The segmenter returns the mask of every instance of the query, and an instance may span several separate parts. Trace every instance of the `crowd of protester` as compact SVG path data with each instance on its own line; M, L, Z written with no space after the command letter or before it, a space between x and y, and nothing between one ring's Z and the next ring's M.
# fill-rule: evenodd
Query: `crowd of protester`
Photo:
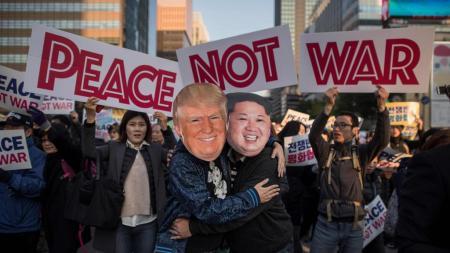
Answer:
M418 134L416 140L406 140L402 135L403 126L390 125L386 102L390 94L380 86L375 93L377 111L375 129L369 129L365 138L360 138L360 121L353 112L335 112L336 118L331 130L325 127L340 93L335 87L325 92L325 107L310 126L298 121L288 121L279 133L275 132L270 119L271 107L266 100L258 95L243 93L224 95L215 85L189 85L179 93L174 103L172 128L166 115L156 111L152 117L158 122L152 125L146 113L126 111L120 123L108 126L109 142L98 141L95 137L97 98L89 98L85 105L85 116L83 122L76 111L66 115L45 115L36 108L30 108L27 115L9 112L0 123L0 130L24 129L31 162L31 169L6 171L0 167L0 252L36 252L69 253L87 249L83 245L92 240L93 247L100 252L163 252L305 252L384 253L386 248L396 249L400 252L450 252L446 228L450 227L450 128L426 129L418 118ZM285 166L284 146L285 137L308 135L317 163L305 166ZM384 231L363 248L365 206L379 195L387 209Z

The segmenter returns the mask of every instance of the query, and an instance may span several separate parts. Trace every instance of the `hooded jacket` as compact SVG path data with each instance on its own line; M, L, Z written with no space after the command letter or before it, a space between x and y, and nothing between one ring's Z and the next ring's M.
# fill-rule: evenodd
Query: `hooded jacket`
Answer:
M45 185L43 177L43 171L46 159L45 153L36 147L33 141L32 137L27 137L27 145L30 157L31 165L31 169L16 170L10 171L11 177L7 183L0 183L0 233L18 233L39 231L41 224L41 212L40 195Z

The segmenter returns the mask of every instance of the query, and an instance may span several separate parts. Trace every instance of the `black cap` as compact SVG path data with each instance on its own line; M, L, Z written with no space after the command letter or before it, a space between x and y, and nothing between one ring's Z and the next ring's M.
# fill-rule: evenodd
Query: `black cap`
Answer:
M11 112L7 115L6 124L6 125L17 126L25 126L31 128L32 128L33 125L32 118L29 116L13 112Z
M268 103L267 99L259 95L251 93L244 93L238 92L240 93L231 93L226 95L227 97L227 109L228 113L229 113L233 112L235 104L242 102L254 102L264 107L265 111L269 116L271 112L271 107L269 101Z

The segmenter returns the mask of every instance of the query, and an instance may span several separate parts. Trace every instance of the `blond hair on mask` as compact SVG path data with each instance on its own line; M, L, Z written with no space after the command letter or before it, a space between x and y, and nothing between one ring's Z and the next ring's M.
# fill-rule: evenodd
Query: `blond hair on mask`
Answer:
M173 104L173 120L174 124L178 124L179 112L179 108L186 106L193 106L193 107L205 105L208 106L219 106L221 111L221 115L225 121L227 117L226 107L227 99L222 90L217 86L212 84L206 83L194 83L184 87L177 95Z

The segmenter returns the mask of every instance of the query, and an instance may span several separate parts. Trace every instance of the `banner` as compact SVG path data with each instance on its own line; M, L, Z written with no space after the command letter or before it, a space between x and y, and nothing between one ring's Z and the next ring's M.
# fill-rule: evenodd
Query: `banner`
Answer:
M450 42L435 42L434 45L433 55L432 74L433 74L432 79L431 100L449 101L449 98L444 94L437 94L437 88L444 85L450 85Z
M306 126L309 120L310 115L293 110L292 109L288 109L281 123L282 128L283 127L285 126L287 122L292 121L298 121L300 122Z
M225 93L238 92L252 92L282 87L297 84L297 79L289 30L287 25L286 25L216 41L188 48L182 48L177 50L177 56L184 85L195 83L213 83L220 87Z
M10 170L31 169L31 164L26 139L24 134L24 130L0 130L0 168L6 170Z
M25 91L24 84L24 73L5 67L0 65L0 107L6 109L6 110L23 114L29 114L25 112L31 106L38 108L43 98L43 96Z
M287 163L286 162L286 166L303 166L312 165L317 163L314 153L311 146L309 142L308 135L298 135L296 136L284 137L284 151Z
M56 114L69 115L71 111L74 111L75 107L75 101L67 99L49 96L44 96L44 100L43 100L39 110L43 111L46 114Z
M376 90L375 85L380 85L390 92L399 93L428 93L432 48L434 37L434 28L396 28L378 30L320 33L302 33L299 46L301 58L300 71L300 91L313 93L324 92L329 88L336 86L341 92L356 93L370 93Z
M415 125L416 123L416 119L420 117L420 104L417 102L395 102L391 103L386 103L386 106L389 112L389 117L391 126L392 125L401 125L405 126L410 125Z
M366 214L364 221L364 241L363 248L368 244L381 233L383 232L387 210L384 204L379 195L375 199L367 205L365 206Z
M151 56L138 52L118 47L36 24L32 28L32 33L28 55L25 83L27 91L53 96L56 94L60 97L85 102L88 97L94 96L100 98L100 105L110 106L144 112L160 111L170 116L174 98L182 87L181 79L178 73L178 66L177 62Z

